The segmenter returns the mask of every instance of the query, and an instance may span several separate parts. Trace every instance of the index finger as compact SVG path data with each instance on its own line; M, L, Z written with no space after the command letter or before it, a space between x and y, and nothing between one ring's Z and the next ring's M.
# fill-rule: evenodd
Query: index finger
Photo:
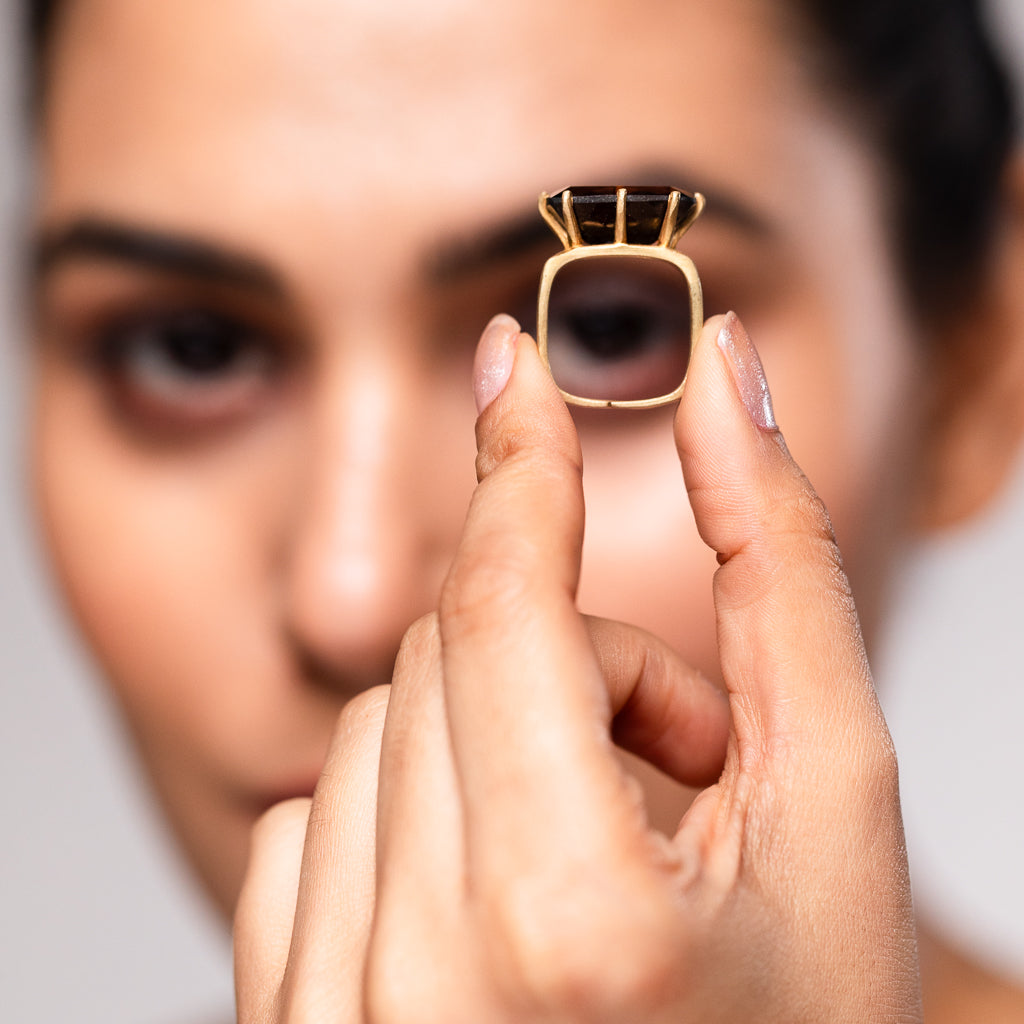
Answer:
M622 821L608 821L623 809L628 788L621 769L610 754L611 703L586 625L575 606L584 521L580 450L571 418L534 345L510 318L495 318L481 342L482 362L503 368L507 383L478 419L478 485L440 602L439 615L447 708L471 847L528 871L530 859L549 864L552 849L603 850L622 833ZM485 372L477 378L491 385L495 374Z

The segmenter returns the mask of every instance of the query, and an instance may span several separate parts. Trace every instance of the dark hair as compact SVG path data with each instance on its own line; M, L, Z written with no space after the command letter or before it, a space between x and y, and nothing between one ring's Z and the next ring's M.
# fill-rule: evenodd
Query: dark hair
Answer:
M982 272L1000 208L1001 179L1016 137L1014 93L986 30L981 0L787 0L812 36L806 49L816 78L834 89L884 158L893 185L890 211L909 296L920 314L929 317L942 316L952 308ZM43 78L46 47L61 0L28 0L28 25L38 78Z
M942 316L954 308L982 273L1001 206L1003 176L1017 137L1015 94L987 30L983 0L797 0L797 8L820 45L810 46L816 79L834 87L888 165L892 189L890 213L909 295L923 316Z
M44 53L46 41L49 37L54 14L58 4L58 0L28 0L26 26L28 30L33 55L38 59Z

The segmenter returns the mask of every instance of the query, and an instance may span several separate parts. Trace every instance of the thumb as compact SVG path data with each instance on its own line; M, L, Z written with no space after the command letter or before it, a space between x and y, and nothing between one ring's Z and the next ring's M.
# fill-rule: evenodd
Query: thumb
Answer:
M792 458L776 424L764 372L754 346L735 314L709 319L695 347L674 432L700 536L719 554L714 590L722 672L730 694L741 766L749 755L772 758L785 752L835 749L833 743L861 745L867 735L888 745L888 736L877 705L855 608L826 508ZM797 738L827 742L794 743Z

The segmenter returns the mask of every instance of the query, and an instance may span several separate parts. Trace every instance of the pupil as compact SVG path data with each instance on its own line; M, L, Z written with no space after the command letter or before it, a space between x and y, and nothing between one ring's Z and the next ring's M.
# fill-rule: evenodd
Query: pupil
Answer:
M650 311L638 306L622 306L617 308L581 310L569 315L569 327L575 337L594 355L603 358L624 357L644 347L644 340L652 327Z
M212 317L194 314L179 318L168 325L164 340L164 346L175 363L182 368L197 374L212 373L222 370L231 364L238 352L238 342L234 332L222 322Z

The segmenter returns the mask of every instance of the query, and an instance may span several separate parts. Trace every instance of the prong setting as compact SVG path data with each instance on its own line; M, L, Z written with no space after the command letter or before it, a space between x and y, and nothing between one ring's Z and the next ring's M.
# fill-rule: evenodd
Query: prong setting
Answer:
M572 200L572 193L570 189L566 189L562 195L562 209L564 222L569 240L572 247L579 246L583 244Z
M627 231L626 208L628 189L621 187L616 190L616 208L614 232L614 241L618 244L625 244L627 240Z

